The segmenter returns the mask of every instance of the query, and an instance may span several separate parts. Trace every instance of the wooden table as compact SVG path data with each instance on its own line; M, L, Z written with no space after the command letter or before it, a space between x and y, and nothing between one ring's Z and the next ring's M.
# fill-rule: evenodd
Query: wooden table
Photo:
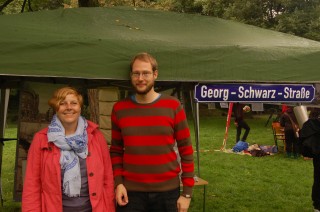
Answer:
M197 182L196 180L194 186L203 186L203 212L205 212L206 200L206 185L208 185L208 182L207 181L203 179L198 177L197 180ZM181 183L181 187L183 186Z

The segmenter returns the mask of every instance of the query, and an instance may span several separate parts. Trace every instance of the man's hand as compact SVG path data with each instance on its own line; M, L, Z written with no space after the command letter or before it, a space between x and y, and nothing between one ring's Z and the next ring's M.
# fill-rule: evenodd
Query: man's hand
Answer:
M191 201L191 198L187 198L183 196L180 196L177 202L177 204L178 212L187 212Z
M117 204L120 206L125 206L128 202L127 190L126 189L123 184L119 184L116 188L116 193L115 195Z

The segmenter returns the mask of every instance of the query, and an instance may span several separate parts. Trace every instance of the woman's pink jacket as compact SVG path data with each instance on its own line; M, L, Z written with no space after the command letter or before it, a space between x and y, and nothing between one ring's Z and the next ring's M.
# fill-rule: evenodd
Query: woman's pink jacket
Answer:
M60 149L52 143L48 143L47 134L47 128L36 133L33 140L28 153L26 173L24 182L22 200L22 212L36 211L41 212L62 212L61 170L59 162L60 158ZM105 139L103 135L96 124L88 121L87 134L88 132L88 156L86 160L90 200L93 212L115 212L114 187L112 168L108 147Z

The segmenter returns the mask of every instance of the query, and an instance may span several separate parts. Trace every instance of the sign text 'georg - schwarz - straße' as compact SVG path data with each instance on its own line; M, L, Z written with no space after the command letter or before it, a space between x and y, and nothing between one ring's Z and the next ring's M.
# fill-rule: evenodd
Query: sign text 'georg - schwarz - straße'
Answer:
M314 99L315 93L315 89L313 85L299 84L217 84L213 85L209 84L199 84L195 86L195 99L199 102L310 102Z

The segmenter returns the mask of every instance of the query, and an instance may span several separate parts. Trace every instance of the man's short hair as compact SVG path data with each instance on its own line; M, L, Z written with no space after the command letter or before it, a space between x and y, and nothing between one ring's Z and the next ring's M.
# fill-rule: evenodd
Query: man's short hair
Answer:
M133 57L133 58L130 64L130 71L132 71L132 68L133 64L136 60L140 60L145 62L149 62L150 63L152 67L152 71L158 70L158 64L155 58L149 54L145 52L141 52L143 53L140 53Z

